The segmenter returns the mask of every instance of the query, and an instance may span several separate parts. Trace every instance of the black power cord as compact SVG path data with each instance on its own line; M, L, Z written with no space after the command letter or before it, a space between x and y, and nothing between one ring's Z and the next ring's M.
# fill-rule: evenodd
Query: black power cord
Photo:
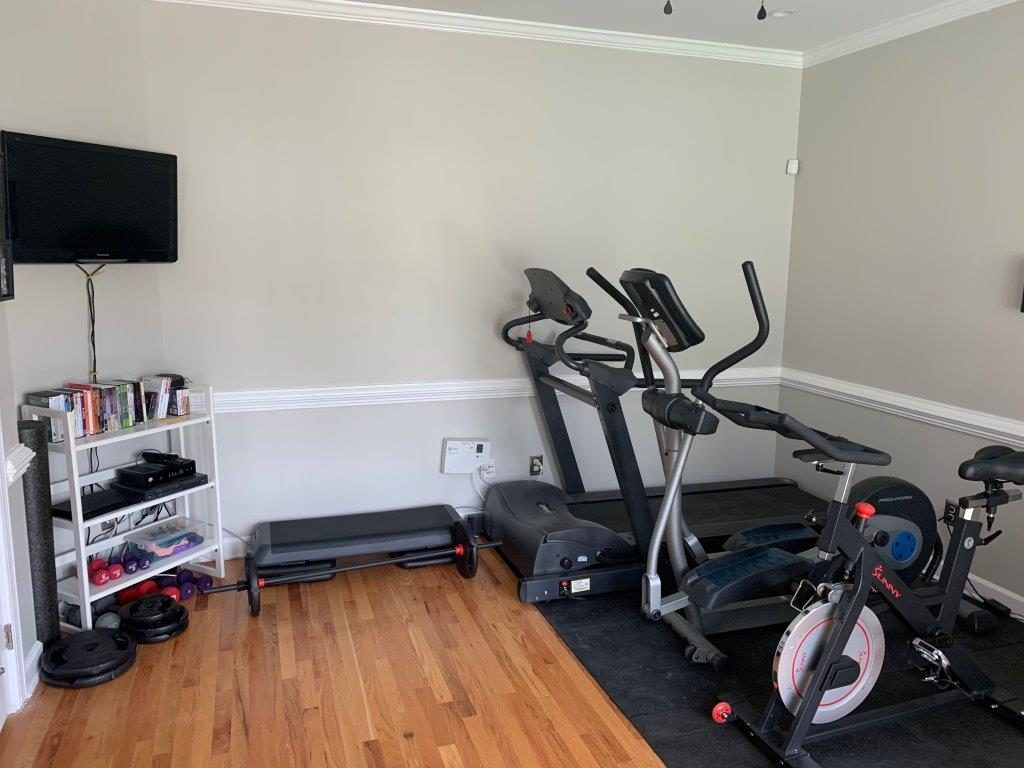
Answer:
M86 288L89 322L90 365L89 380L90 384L96 384L98 379L98 370L96 340L96 312L94 279L107 265L102 265L90 272L80 265L76 264L76 268L86 276ZM90 474L97 472L99 468L98 449L89 450L89 466ZM88 488L91 493L96 484L89 484Z
M86 289L89 318L90 369L90 383L96 384L98 371L95 328L96 324L95 293L94 277L102 271L106 265L102 265L90 272L80 265L75 265L86 277Z

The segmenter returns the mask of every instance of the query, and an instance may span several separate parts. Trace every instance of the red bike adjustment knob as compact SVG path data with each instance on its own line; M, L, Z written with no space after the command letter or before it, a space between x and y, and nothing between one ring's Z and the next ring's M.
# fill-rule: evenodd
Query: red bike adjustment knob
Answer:
M876 513L876 509L872 504L865 502L859 502L855 504L854 509L856 516L862 519L868 519Z

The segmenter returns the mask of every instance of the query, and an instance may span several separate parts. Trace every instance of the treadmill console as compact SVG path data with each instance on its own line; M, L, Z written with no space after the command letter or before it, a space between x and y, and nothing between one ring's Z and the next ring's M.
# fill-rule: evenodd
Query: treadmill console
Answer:
M591 309L584 299L568 287L559 277L549 270L538 268L529 268L524 271L531 285L531 293L527 302L528 307L534 312L542 314L548 319L564 325L577 325L589 319L591 315Z

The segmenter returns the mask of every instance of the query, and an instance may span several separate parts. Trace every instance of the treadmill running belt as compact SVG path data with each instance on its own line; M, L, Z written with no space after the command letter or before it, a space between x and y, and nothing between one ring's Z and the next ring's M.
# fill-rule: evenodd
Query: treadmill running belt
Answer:
M800 521L810 511L822 516L827 509L828 503L792 485L780 485L736 490L725 490L713 492L686 493L688 486L683 487L683 514L692 531L700 538L725 537L741 529L778 522ZM578 517L599 523L617 532L630 532L630 527L625 508L620 499L612 498L591 501L585 499L571 505L571 512ZM662 499L660 495L650 495L649 499L653 515L657 515Z

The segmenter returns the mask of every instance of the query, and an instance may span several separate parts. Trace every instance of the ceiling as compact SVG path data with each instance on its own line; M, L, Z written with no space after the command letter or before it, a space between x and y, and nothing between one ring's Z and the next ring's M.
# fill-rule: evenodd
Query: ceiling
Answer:
M674 13L668 16L663 13L664 0L384 0L388 5L615 31L805 52L908 16L951 5L950 0L765 0L766 10L793 9L794 15L784 18L769 18L762 22L754 19L761 0L673 0ZM964 5L972 4L972 0L961 0Z

